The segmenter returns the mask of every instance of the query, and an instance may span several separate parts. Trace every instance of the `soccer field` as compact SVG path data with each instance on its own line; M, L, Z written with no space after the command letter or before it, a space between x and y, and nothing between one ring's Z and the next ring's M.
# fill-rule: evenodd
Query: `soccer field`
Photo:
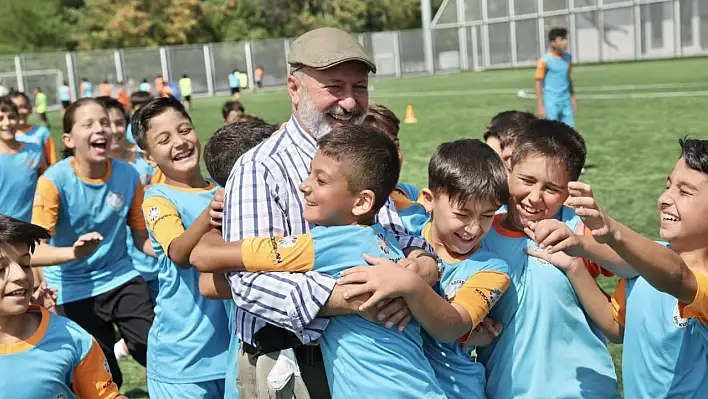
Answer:
M643 234L656 238L658 227L656 201L680 152L677 140L685 135L708 140L706 111L708 107L708 57L678 60L580 66L573 67L573 79L579 98L576 125L587 141L588 149L587 169L581 179L592 184L600 203L615 217ZM499 111L511 109L535 111L535 102L533 98L534 70L518 69L419 77L400 80L372 81L370 99L391 108L403 120L407 104L413 105L418 123L402 126L400 136L404 162L402 181L420 186L425 184L428 158L438 143L460 138L480 138L489 119ZM269 122L279 124L290 115L289 97L285 91L244 94L241 98L247 112L257 114ZM204 146L206 140L222 123L220 108L226 97L196 99L192 116ZM141 368L130 360L122 362L125 382L122 391L132 397L147 397L145 379ZM61 148L59 113L50 115L57 146ZM609 345L620 375L621 346ZM615 279L604 279L601 284L609 293L614 287Z

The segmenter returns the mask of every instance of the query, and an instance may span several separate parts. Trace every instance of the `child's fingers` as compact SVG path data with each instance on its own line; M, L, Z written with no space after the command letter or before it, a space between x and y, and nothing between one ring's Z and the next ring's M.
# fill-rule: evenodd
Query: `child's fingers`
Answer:
M527 254L533 257L543 260L547 262L552 263L550 259L552 255L547 252L534 249L525 248L524 251Z
M546 252L549 254L553 254L557 252L563 252L569 249L575 245L575 243L572 237L569 237L547 248Z
M372 308L378 308L381 301L382 303L382 296L372 289L367 287L363 287L366 285L362 285L362 290L368 290L362 293L370 292L374 292L373 293L370 298L363 303L363 304L359 306L359 311L364 311L368 310ZM350 299L346 295L350 292L345 293L345 299ZM382 320L384 319L379 319Z
M369 266L356 266L358 267L353 267L345 270L340 273L341 277L343 277L338 280L340 281L344 279L342 278L358 273L366 273L371 270Z
M343 296L346 301L357 296L369 293L373 293L376 291L374 287L369 284L356 284L349 287L344 291ZM372 299L370 298L367 302L368 302ZM377 302L373 302L374 304Z
M590 197L568 197L567 204L573 207L578 208L587 208L596 209L597 207L595 199Z
M397 324L402 321L404 317L411 313L410 312L404 300L400 298L396 298L391 301L382 309L377 313L377 320L381 321L385 320L388 325L388 323L392 324L389 327Z
M363 257L365 261L371 265L375 266L386 265L390 262L393 263L388 259L377 257L372 256L367 254L363 254Z
M551 247L563 241L567 238L567 233L562 230L553 230L549 235L544 238L539 245L542 249L543 248Z
M571 190L580 192L589 196L592 196L592 189L591 185L582 182L576 181L572 181L568 183L568 189Z
M524 232L531 240L536 241L535 236L535 235L534 231L527 227L525 227L524 230Z

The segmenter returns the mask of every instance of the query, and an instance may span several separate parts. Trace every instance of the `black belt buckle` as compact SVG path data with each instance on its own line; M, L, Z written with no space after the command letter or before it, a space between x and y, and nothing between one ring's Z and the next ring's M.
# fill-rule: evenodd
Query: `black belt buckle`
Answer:
M294 333L279 327L268 324L260 329L254 335L255 346L242 341L242 348L244 352L256 357L266 354L280 351L286 349L295 349L301 346L302 342Z

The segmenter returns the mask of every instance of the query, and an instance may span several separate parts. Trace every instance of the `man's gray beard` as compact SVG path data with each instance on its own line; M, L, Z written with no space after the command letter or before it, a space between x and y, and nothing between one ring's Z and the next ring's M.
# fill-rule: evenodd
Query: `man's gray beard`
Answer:
M302 100L297 108L299 120L305 129L317 140L329 133L330 133L333 128L327 116L327 114L331 108L324 112L318 111L305 90L302 90L301 95ZM348 122L355 125L362 124L366 116L366 112L362 112L359 116L353 118ZM332 107L339 107L336 105Z

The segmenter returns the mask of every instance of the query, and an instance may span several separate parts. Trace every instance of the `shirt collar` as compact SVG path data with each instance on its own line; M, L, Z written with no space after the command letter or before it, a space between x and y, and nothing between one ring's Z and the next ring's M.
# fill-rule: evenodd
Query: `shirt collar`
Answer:
M296 146L304 153L313 158L317 150L317 144L315 140L299 123L293 114L285 127L285 132L291 139Z

